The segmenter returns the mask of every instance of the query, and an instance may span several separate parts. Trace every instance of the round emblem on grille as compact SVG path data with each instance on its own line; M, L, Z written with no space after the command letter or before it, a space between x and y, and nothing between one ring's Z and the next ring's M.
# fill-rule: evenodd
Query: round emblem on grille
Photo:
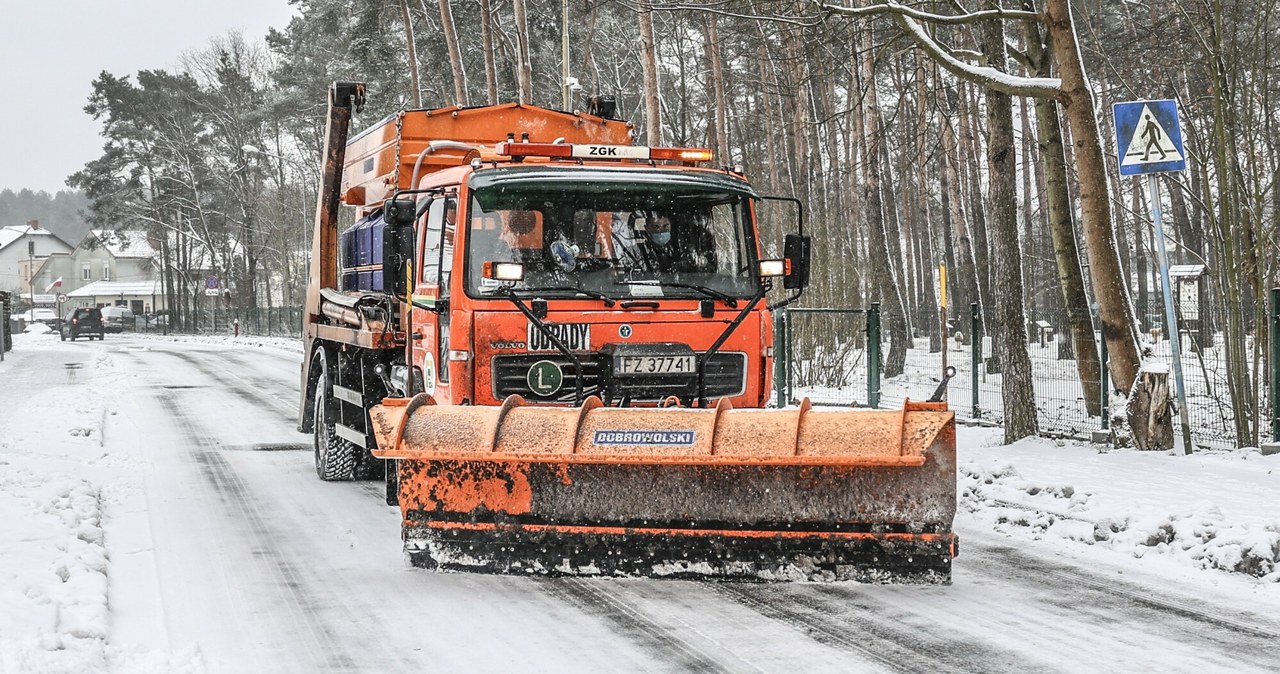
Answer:
M526 380L531 392L540 396L550 396L559 390L563 383L563 373L559 365L549 360L541 360L534 363L529 369Z
M628 324L624 324L619 327L619 336L624 339L630 338L633 333L633 328Z

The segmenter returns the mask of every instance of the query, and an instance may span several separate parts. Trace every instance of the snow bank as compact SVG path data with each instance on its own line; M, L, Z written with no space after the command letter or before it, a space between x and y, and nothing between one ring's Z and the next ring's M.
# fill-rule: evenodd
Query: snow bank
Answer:
M237 337L226 335L162 335L145 333L129 334L128 337L144 340L159 340L171 342L202 344L216 346L249 349L267 349L301 354L303 347L301 337L273 337L242 335Z
M0 460L5 469L0 474L0 511L8 515L0 519L0 548L6 551L0 558L0 604L6 608L0 614L0 660L18 671L84 671L102 660L108 628L107 555L104 547L101 502L97 488L87 481L61 476L43 476Z
M959 468L960 509L996 531L1008 534L1024 531L1034 540L1061 539L1089 545L1104 546L1141 560L1150 555L1165 555L1202 569L1215 569L1254 576L1265 582L1280 583L1280 519L1264 525L1235 521L1211 500L1201 500L1191 507L1156 515L1134 512L1122 492L1105 494L1078 490L1069 483L1025 480L1014 465L1004 460L966 463Z
M205 669L201 657L192 649L175 653L124 648L111 644L111 560L108 543L113 491L136 489L136 467L125 454L127 448L105 442L104 429L113 412L112 390L125 374L117 368L110 353L97 345L62 343L55 334L15 334L15 348L0 365L4 385L0 387L0 672L44 673L121 671L126 672L197 672Z

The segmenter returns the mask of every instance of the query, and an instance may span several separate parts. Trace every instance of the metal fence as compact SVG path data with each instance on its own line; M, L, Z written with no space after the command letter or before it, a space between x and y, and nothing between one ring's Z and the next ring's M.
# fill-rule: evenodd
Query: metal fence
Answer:
M302 307L261 307L240 309L228 308L210 308L194 311L184 317L174 318L167 316L149 317L137 316L123 322L123 331L130 332L176 334L275 336L282 337L301 337Z
M866 309L787 309L775 316L776 370L774 404L791 404L806 396L816 405L900 406L904 399L927 400L943 377L944 361L958 370L948 386L947 400L960 419L998 424L1003 421L1002 376L992 365L992 339L983 334L976 309L954 323L957 332L967 332L970 344L942 339L942 349L930 350L928 337L913 339L903 374L888 378L880 377L881 357L887 347L882 342L879 307ZM1257 410L1259 437L1238 439L1227 382L1227 347L1220 335L1210 340L1186 330L1181 336L1184 375L1193 444L1204 447L1254 446L1260 440L1280 438L1280 317L1280 288L1271 293L1271 344L1247 338L1243 354L1251 365L1250 376L1257 404L1246 407ZM1107 426L1107 418L1100 412L1116 401L1110 384L1090 387L1101 392L1101 401L1086 400L1086 390L1071 348L1061 342L1071 337L1033 326L1028 348L1040 431L1043 435L1085 438ZM1170 342L1158 336L1146 345L1148 362L1170 362ZM1101 334L1094 332L1105 377L1107 355Z
M791 402L807 396L814 404L878 407L880 402L879 371L879 306L873 304L869 309L793 308L778 312L775 316L775 401Z

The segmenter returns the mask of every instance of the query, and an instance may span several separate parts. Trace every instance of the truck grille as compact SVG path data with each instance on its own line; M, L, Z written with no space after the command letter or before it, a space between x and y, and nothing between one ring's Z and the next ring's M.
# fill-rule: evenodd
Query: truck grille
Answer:
M496 355L491 361L494 397L499 400L516 393L532 402L550 402L573 403L576 382L573 362L560 354ZM745 392L746 374L746 354L741 352L721 352L712 356L707 365L706 380L706 395L712 399L740 395ZM549 396L541 396L532 392L527 381L527 376L531 366L542 360L549 360L560 366L564 380L559 390ZM665 388L669 391L658 396L650 395L634 397L635 401L656 401L668 395L679 395L686 392L688 380L697 380L683 377L669 378L669 382L651 378L644 383L650 391ZM591 354L582 354L583 396L600 395L600 362Z

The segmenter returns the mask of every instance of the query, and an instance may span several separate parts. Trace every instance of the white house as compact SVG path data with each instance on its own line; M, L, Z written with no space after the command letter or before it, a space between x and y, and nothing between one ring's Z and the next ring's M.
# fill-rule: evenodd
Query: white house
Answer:
M140 315L166 309L159 270L159 254L151 245L145 233L136 231L91 230L91 231L68 256L50 256L46 265L36 275L36 285L51 284L61 277L60 292L67 295L72 306L127 306Z
M47 283L40 283L39 270L52 256L68 256L74 248L49 231L41 228L35 219L25 225L0 227L0 290L12 291L16 295L31 302L33 287L36 305L49 306L53 305L53 297L44 292Z

